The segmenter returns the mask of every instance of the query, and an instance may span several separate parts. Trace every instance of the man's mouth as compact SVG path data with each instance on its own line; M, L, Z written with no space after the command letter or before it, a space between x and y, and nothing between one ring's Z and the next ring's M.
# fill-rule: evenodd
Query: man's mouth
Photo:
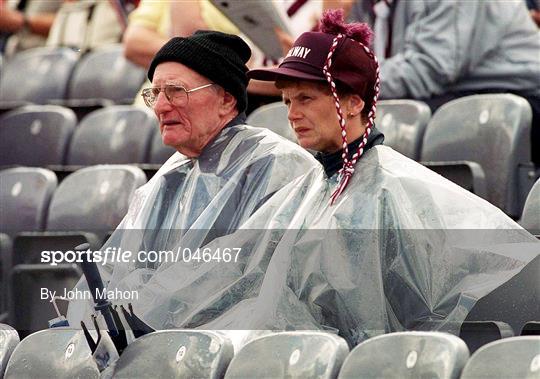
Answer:
M169 126L180 124L181 122L178 120L170 119L172 120L167 120L161 121L160 125L163 130Z

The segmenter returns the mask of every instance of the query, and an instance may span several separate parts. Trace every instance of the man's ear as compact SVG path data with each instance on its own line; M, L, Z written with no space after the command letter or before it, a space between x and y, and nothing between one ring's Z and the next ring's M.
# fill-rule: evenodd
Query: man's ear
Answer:
M354 115L355 116L360 114L364 108L365 104L365 103L359 95L355 94L352 94L347 96L345 100L346 105L346 109L345 115L350 114Z
M221 97L220 115L226 115L236 108L237 101L235 97L228 92L224 90L223 89L223 94Z

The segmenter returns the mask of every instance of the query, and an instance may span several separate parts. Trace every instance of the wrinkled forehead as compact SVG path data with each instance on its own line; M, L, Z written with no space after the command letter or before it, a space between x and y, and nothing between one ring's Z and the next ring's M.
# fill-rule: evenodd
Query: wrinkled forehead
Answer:
M152 83L153 86L159 86L165 84L180 84L189 87L210 83L210 80L188 67L178 62L165 62L158 64L155 70Z

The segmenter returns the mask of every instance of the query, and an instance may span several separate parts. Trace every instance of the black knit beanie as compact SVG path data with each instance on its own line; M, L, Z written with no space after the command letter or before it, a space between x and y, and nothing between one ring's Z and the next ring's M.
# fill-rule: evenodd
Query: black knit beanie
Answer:
M188 67L222 87L237 99L237 108L241 114L247 108L247 85L249 80L246 75L248 69L246 64L252 54L248 45L239 36L213 31L204 31L200 30L188 37L175 37L168 41L155 55L148 70L148 77L152 82L156 66L161 63L171 61L180 63Z

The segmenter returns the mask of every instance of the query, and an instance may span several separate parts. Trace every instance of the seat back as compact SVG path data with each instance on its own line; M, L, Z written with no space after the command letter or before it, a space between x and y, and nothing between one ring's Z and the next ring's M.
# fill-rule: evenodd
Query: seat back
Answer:
M150 150L150 157L148 163L155 164L162 164L176 152L174 148L167 146L163 144L162 137L158 127L156 124L154 135L152 139L152 144Z
M514 331L511 326L506 323L498 321L464 321L461 326L459 337L466 343L470 353L473 353L484 345L493 341L514 336Z
M45 222L51 198L57 186L57 180L55 175L52 171L41 168L33 168L20 167L0 171L0 231L9 235L13 235L20 231L34 231L43 230L45 226Z
M402 154L414 160L419 160L425 130L431 117L431 111L427 104L420 101L410 100L382 100L377 103L376 126L385 136L384 144L391 147Z
M297 143L297 138L289 122L287 106L281 102L276 102L262 106L253 111L246 120L246 124L258 127L266 128L291 141Z
M74 112L69 109L58 106L48 105L28 105L2 115L0 119L0 165L16 165L35 166L60 165L64 163L66 156L67 148L77 122Z
M538 179L533 186L531 190L526 199L521 220L521 224L524 228L528 230L533 234L540 235L540 179Z
M335 378L343 362L349 351L348 346L344 339L335 335L323 332L299 332L287 332L272 334L258 338L248 343L235 355L228 368L225 377L226 379L239 378L271 378L278 377L307 378Z
M85 117L79 124L74 133L66 161L70 165L120 164L129 163L144 163L148 157L151 141L153 135L154 117L151 113L145 110L131 106L122 106L118 105L96 110Z
M481 348L472 355L463 370L461 379L484 378L500 379L507 378L515 378L530 379L540 377L540 336L520 336L493 342Z
M20 341L18 336L17 331L10 326L5 324L0 324L0 376L3 376L7 365L13 351L17 345Z
M83 275L81 269L75 264L59 264L55 266L40 263L27 265L21 264L14 266L10 277L8 298L9 298L9 321L19 332L21 339L34 332L48 328L48 321L56 318L57 314L49 296L45 298L44 296L53 292L58 296L64 296L64 293L71 291ZM58 303L59 312L66 315L68 302L62 301ZM47 290L52 292L43 292Z
M170 378L174 377L183 378L201 378L214 379L222 378L226 368L233 356L233 347L231 342L225 337L215 332L209 331L175 330L167 330L148 334L137 339L125 349L115 367L113 378Z
M83 332L71 329L56 328L37 332L24 339L15 349L8 364L4 378L56 378L60 379L77 378L99 378L99 371L84 336Z
M46 227L48 231L60 230L65 231L102 231L114 229L124 216L127 211L130 199L138 187L146 182L146 177L143 171L137 167L120 165L104 165L80 169L64 179L52 197Z
M469 161L450 161L446 162L421 162L427 167L440 175L482 198L487 199L487 191L485 174L482 168L478 163Z
M375 337L364 342L354 348L345 361L339 375L338 379L357 378L360 372L362 378L433 378L444 379L459 378L460 373L470 355L465 343L457 337L446 333L430 332L398 332Z
M44 104L52 100L64 99L66 94L69 79L79 56L75 51L67 48L54 48L42 47L28 50L18 53L5 64L0 83L0 102L19 102L23 101L33 103Z
M434 114L426 130L421 157L421 161L448 161L465 160L479 163L485 173L488 192L488 200L512 216L519 217L525 199L521 194L525 189L528 191L532 185L528 170L532 168L530 153L530 133L532 114L530 106L526 100L518 96L509 94L493 94L489 95L477 95L465 97L447 103Z
M145 70L127 60L123 54L123 47L120 43L115 45L105 46L86 54L78 63L74 70L69 86L68 99L106 99L111 100L118 104L132 104L145 78Z

